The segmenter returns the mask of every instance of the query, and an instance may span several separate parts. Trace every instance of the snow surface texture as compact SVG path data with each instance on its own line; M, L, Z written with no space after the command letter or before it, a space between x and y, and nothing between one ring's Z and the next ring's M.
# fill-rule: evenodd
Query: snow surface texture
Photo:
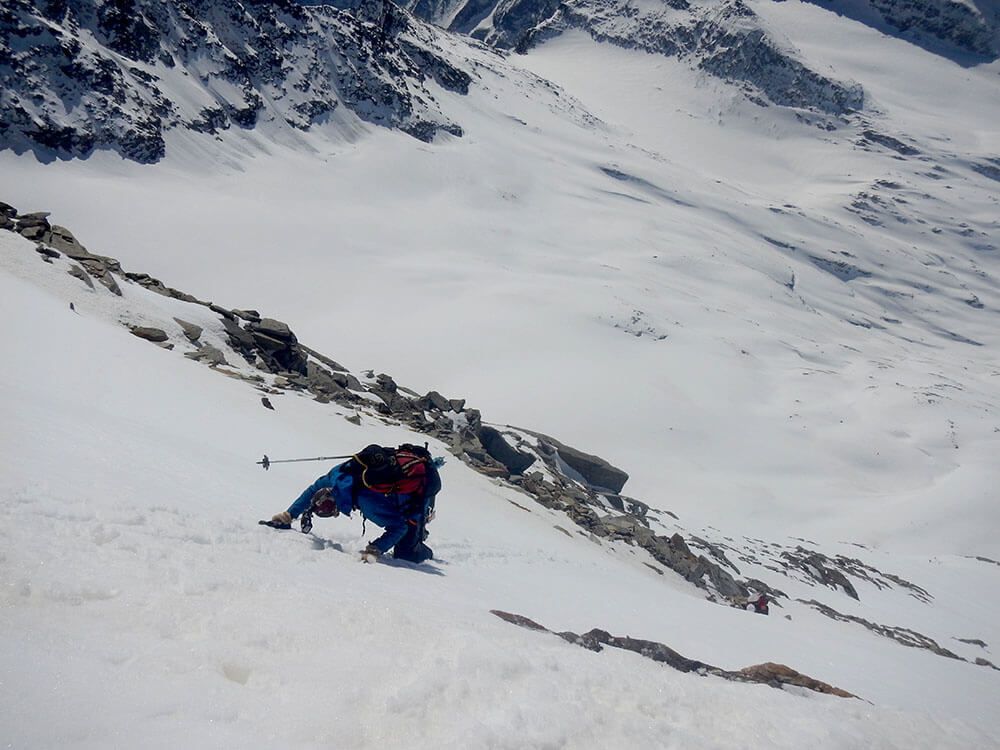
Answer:
M997 181L1000 109L995 65L963 68L812 4L752 4L814 67L862 84L873 105L867 122L822 131L788 111L750 106L738 92L667 58L597 45L585 35L566 34L503 66L485 61L467 98L441 90L441 109L466 128L463 140L428 144L361 125L357 142L331 146L322 133L303 135L309 155L269 142L265 134L177 135L163 164L151 170L100 154L87 161L41 165L29 157L0 156L0 197L24 210L47 209L91 248L199 296L257 308L291 323L304 341L351 367L390 371L411 387L465 396L494 419L545 431L603 456L630 472L628 493L727 536L815 540L826 552L857 555L930 591L932 604L895 591L862 590L863 610L844 598L824 600L842 612L927 633L954 651L996 659L996 587L998 550ZM997 672L897 644L799 605L765 618L708 603L689 586L554 528L560 519L506 503L523 501L453 462L445 467L446 493L433 531L438 573L356 564L351 554L363 541L356 521L318 526L320 541L258 529L255 520L281 509L317 472L308 465L258 475L251 463L264 450L301 456L412 437L369 422L354 428L331 407L291 398L269 413L247 387L131 337L114 321L68 311L84 289L77 279L39 293L32 250L4 247L0 300L4 316L3 415L0 734L13 746L356 746L420 740L429 746L996 747ZM872 702L797 695L672 673L629 653L593 653L498 622L491 608L521 613L557 630L601 629L667 643L687 655L729 668L778 660ZM404 319L427 335L386 346L365 332L397 326Z
M343 407L288 396L266 411L245 385L128 335L121 322L152 322L182 311L221 347L217 320L191 315L191 307L127 283L120 299L65 274L65 259L46 267L28 241L0 232L5 348L33 355L15 357L2 373L5 470L0 481L3 550L1 726L10 747L277 747L364 747L403 742L419 747L602 747L626 741L646 747L799 747L804 740L827 747L989 747L996 672L897 644L789 601L768 618L708 603L678 579L654 573L631 552L563 532L559 513L522 507L525 499L453 462L444 465L440 517L432 525L437 561L421 566L360 564L356 552L364 543L357 519L326 522L311 536L259 528L253 518L277 510L319 471L313 466L275 467L265 476L249 462L262 445L278 445L298 456L321 444L395 443L414 436L370 417L352 426ZM594 626L666 642L689 655L733 670L766 660L783 662L863 696L850 700L678 674L636 655L609 650L594 655L499 622L488 611L497 606L580 632ZM867 610L946 633L960 626L988 644L998 636L992 608L969 608L997 576L987 560L893 556L885 561L938 594L932 606L903 592L862 588ZM810 589L787 582L793 596Z

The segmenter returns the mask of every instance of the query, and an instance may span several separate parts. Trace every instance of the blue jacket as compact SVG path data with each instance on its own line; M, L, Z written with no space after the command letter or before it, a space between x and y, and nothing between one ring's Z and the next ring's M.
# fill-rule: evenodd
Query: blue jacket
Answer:
M436 495L441 489L440 476L434 464L429 463L425 488L421 496L406 494L382 494L360 486L356 489L357 507L364 517L384 529L384 533L371 543L382 552L387 552L405 536L409 525L418 523L434 505ZM347 468L348 461L334 467L329 473L322 476L304 490L287 510L294 519L309 509L313 495L322 488L329 488L340 513L349 516L354 508L354 480Z

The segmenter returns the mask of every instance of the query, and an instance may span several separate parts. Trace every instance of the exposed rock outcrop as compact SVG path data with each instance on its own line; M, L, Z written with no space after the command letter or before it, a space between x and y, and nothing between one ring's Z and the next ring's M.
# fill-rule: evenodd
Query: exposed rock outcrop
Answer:
M111 149L128 159L150 164L165 157L168 133L179 128L222 139L227 131L249 130L272 122L305 132L346 114L429 141L444 133L461 137L463 127L447 118L434 95L436 87L465 96L473 83L473 64L448 50L456 45L442 42L440 32L401 7L501 48L522 51L567 29L582 29L598 41L688 60L691 66L737 85L753 102L815 110L832 119L863 108L865 95L858 84L834 80L804 64L786 43L775 39L744 0L707 3L671 0L661 6L616 0L503 0L462 0L441 3L338 0L330 4L302 4L289 0L167 0L97 0L8 0L0 13L0 71L6 96L0 101L0 148L35 151L42 159L84 157L99 149ZM995 27L957 2L934 0L927 9L903 0L870 0L890 24L927 33L983 54L995 47Z
M272 372L290 372L304 375L308 373L307 358L304 352L297 346L298 340L287 324L270 318L264 318L257 322L250 321L244 329L252 338L255 352Z
M144 273L135 273L127 272L123 275L129 280L139 284L145 288L165 296L188 302L203 304L195 297L165 285L159 280Z
M50 262L54 258L61 257L60 253L41 243L35 247L36 252L43 257L46 262Z
M810 677L796 671L786 665L770 662L769 662L740 669L739 673L754 682L759 682L778 687L789 685L801 687L817 692L847 698L855 698L856 696L846 691Z
M195 361L201 362L209 366L230 365L222 351L210 345L204 345L195 351L185 353L184 356Z
M762 105L773 104L814 110L830 115L843 115L864 107L864 91L855 83L836 81L806 66L787 44L770 36L769 29L744 0L728 0L710 3L685 0L666 0L661 4L637 4L622 0L578 0L570 4L552 0L456 0L442 4L411 0L408 4L416 13L437 23L447 22L452 30L468 33L496 46L522 52L569 29L582 29L598 41L686 60L694 67L741 87L750 99Z
M78 265L73 264L70 268L68 272L71 275L83 281L89 289L94 290L94 285L89 275Z
M553 633L568 642L599 653L605 645L630 651L684 673L695 673L703 676L709 675L733 681L759 683L780 689L787 684L831 695L847 698L857 698L853 694L798 672L785 665L769 662L748 667L735 672L722 669L701 661L686 657L661 642L612 635L604 630L594 629L582 634L570 632L554 632L527 617L498 610L491 610L492 614L514 625L538 632Z
M551 457L557 462L562 462L581 477L588 485L596 489L609 490L614 493L620 493L628 479L628 474L614 466L602 458L568 446L547 435L529 430L522 431L539 438L541 451Z
M830 559L820 553L797 546L794 552L783 552L782 557L798 567L808 576L827 586L834 588L841 588L850 598L859 599L858 593L851 582L841 571L830 565Z
M800 602L814 608L826 616L839 621L856 623L879 635L892 639L905 646L924 649L945 657L965 661L962 657L942 647L931 638L922 634L907 628L883 625L855 616L842 613L815 600L800 600Z
M175 317L173 319L181 328L186 338L193 343L198 342L203 332L203 328L191 323Z
M166 332L161 329L153 327L138 326L130 327L130 331L133 335L155 343L166 342L169 338Z
M820 5L864 23L872 23L872 16L879 18L885 23L881 30L896 34L931 51L951 57L965 64L973 64L988 60L995 60L1000 54L1000 9L995 4L986 2L957 2L953 0L862 0L858 2L833 2L812 0Z
M681 535L676 533L669 537L655 533L650 527L647 518L650 509L645 504L628 497L596 491L585 484L581 485L560 473L558 462L539 452L553 476L550 480L538 471L510 477L511 483L521 488L543 506L565 512L572 521L596 537L630 544L645 550L657 561L714 597L720 597L730 603L745 602L751 587L705 556L693 553ZM756 581L753 590L773 596L784 596L781 592ZM608 514L607 505L620 512Z
M521 474L534 463L535 459L532 455L521 452L509 445L500 432L494 428L485 425L480 427L478 437L487 453L494 459L502 463L511 474Z
M726 599L744 599L749 595L748 587L743 583L738 582L734 577L720 566L703 555L694 555L679 532L668 539L660 536L653 536L642 545L660 562L679 573L688 581L704 588L708 588L708 584Z
M451 91L466 93L472 76L442 57L435 31L390 3L364 4L367 11L377 6L378 19L328 6L306 7L290 0L263 0L249 4L232 0L127 0L59 0L55 2L8 0L0 11L0 76L5 95L0 101L0 148L35 151L43 159L87 156L96 149L113 149L127 159L145 163L159 161L166 153L165 133L176 128L214 135L273 121L305 132L343 108L365 122L401 130L423 140L432 140L440 131L460 136L463 130L443 114L426 79ZM169 75L174 85L162 84Z

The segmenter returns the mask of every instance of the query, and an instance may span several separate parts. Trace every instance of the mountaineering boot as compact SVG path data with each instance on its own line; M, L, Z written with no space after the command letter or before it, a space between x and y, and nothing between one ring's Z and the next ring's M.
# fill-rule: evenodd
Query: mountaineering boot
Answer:
M420 563L433 558L433 551L423 542L427 538L426 521L414 521L410 520L406 534L393 549L393 558L414 563Z

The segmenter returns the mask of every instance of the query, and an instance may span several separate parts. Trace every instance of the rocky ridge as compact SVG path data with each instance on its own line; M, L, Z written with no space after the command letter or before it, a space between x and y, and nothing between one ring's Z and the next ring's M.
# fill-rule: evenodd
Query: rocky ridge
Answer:
M818 5L830 11L873 25L936 51L952 52L989 60L996 59L1000 51L1000 11L987 0L862 0L858 2L845 2L841 0L812 0ZM562 3L548 0L407 0L404 4L416 14L436 24L510 47L524 46L531 43L534 35L561 21L560 16L581 13L595 17L602 25L649 13L649 5L641 9L632 4L617 5L613 2L589 0ZM667 20L699 7L718 10L724 18L734 4L693 3L688 0L663 0L662 9L657 14ZM678 22L675 44L683 48L685 39ZM755 15L740 2L740 16L748 19ZM338 4L353 2L357 0L339 0Z
M866 22L872 15L902 37L936 52L962 56L970 63L994 60L1000 55L1000 9L986 0L963 2L955 0L869 0L861 5L844 2L820 2L816 4Z
M910 629L878 624L814 600L795 599L771 583L741 574L741 566L782 577L782 587L794 583L862 602L861 586L900 590L924 604L932 602L932 593L902 578L845 555L827 556L806 539L793 546L749 538L739 541L723 536L709 540L685 531L674 514L621 493L629 475L604 460L533 430L484 422L478 410L467 406L464 399L448 398L435 391L420 395L396 383L390 375L368 371L355 375L334 360L302 344L287 323L266 317L254 309L230 309L179 291L146 274L127 271L117 259L91 253L68 229L51 223L46 212L23 212L0 202L0 228L33 242L38 260L79 280L81 292L103 307L120 298L131 304L137 288L177 302L156 319L129 303L117 319L133 335L167 349L173 349L223 375L246 382L256 390L266 408L276 408L269 398L285 394L309 397L320 403L337 403L352 413L344 417L358 425L362 417L408 428L443 442L453 455L478 472L525 495L527 504L513 503L529 513L532 503L563 515L568 523L555 527L563 533L633 553L658 575L679 575L714 602L745 609L751 594L766 593L780 609L794 600L834 620L858 624L879 635L950 658L974 661L942 648L935 640ZM993 666L979 656L973 663ZM191 313L172 314L188 305Z
M786 685L804 688L816 692L847 698L859 697L846 691L802 674L785 665L768 662L747 667L737 671L727 670L684 656L662 643L629 637L614 636L604 630L593 629L582 635L568 631L555 633L527 617L498 610L491 610L492 614L507 622L529 630L554 634L568 642L598 653L606 646L631 651L684 673L695 673L702 676L713 676L732 681L758 683L781 689Z
M292 0L155 2L151 0L10 0L0 10L0 148L35 152L40 159L86 157L96 150L110 149L131 160L150 164L166 156L166 136L173 131L186 131L222 139L227 131L264 129L272 137L310 131L332 123L339 132L353 132L356 120L400 130L428 142L442 132L460 137L463 128L444 114L434 92L441 89L465 95L475 80L475 66L460 51L473 41L438 29L418 16L441 22L444 10L434 4L342 1L328 5L300 4ZM494 5L489 27L479 24L484 17L470 3L450 19L449 29L483 40L500 51L521 50L568 29L582 29L599 41L689 60L694 67L739 86L754 102L817 111L824 126L865 106L861 86L832 80L804 66L793 50L770 35L744 0L726 0L721 6L674 0L660 8L637 8L622 0L583 0L573 3L523 1Z
M440 89L465 95L476 79L476 65L461 51L479 40L502 52L525 50L566 30L582 30L598 41L685 60L694 68L732 84L759 106L794 107L807 122L832 130L866 106L865 92L857 83L835 80L805 64L797 51L744 0L674 0L637 5L624 0L476 0L336 1L326 4L288 0L155 2L151 0L10 0L0 10L0 148L35 152L40 159L86 157L96 150L110 149L135 162L153 163L165 157L167 133L184 130L222 140L227 131L266 129L268 137L311 131L332 123L340 133L353 133L357 120L400 130L427 142L442 133L461 136L462 126L445 115L434 93ZM816 3L932 49L943 49L964 64L996 59L1000 52L1000 16L985 2L886 0L828 4Z
M864 92L858 84L833 80L806 66L789 44L773 35L745 0L725 0L721 3L666 0L660 4L637 4L622 0L577 0L563 3L552 0L511 0L486 2L482 0L437 4L411 0L406 5L417 15L500 48L525 52L538 43L572 29L583 30L597 41L687 60L693 67L740 87L751 100L763 106L771 104L811 110L830 116L841 116L864 108Z
M0 147L34 151L42 159L84 157L98 149L111 149L137 162L155 162L165 156L167 132L178 128L216 136L230 129L252 129L265 124L275 130L306 131L335 119L355 119L401 130L426 142L442 132L461 136L462 129L443 115L428 85L430 81L451 92L466 93L472 77L445 59L433 41L441 34L390 3L355 15L329 6L306 8L290 0L244 3L237 0L169 2L146 0L54 0L43 2L12 0L0 7Z

